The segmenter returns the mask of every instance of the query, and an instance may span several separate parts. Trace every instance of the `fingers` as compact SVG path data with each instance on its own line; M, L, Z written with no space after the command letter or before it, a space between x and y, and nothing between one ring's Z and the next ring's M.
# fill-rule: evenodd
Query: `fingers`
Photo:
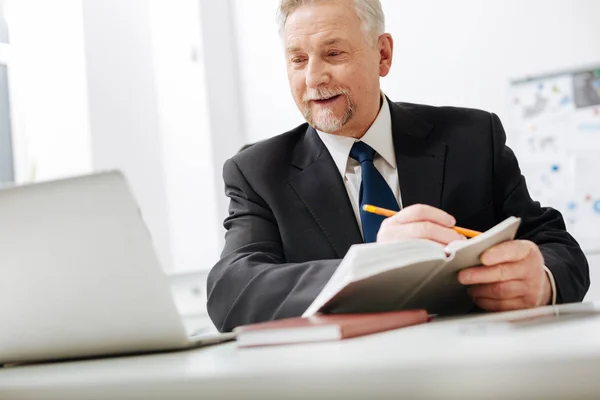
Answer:
M483 266L467 268L459 272L458 277L459 282L464 285L468 285L485 284L497 282L504 282L514 280L520 280L524 278L528 275L528 266L524 263L507 263L490 266Z
M404 224L418 222L428 221L442 226L451 227L456 224L454 217L442 210L428 205L417 204L405 208L392 217L388 218L390 224Z
M518 261L525 259L535 250L536 246L535 244L529 241L519 240L515 240L511 241L505 242L488 249L482 256L481 259L482 265L493 265Z
M524 281L518 280L513 280L509 281L489 284L476 285L468 288L467 291L470 296L474 299L480 298L484 298L500 300L507 299L513 299L521 297L525 297L528 293L528 286Z
M445 245L453 241L466 239L451 228L445 227L432 222L419 222L396 225L388 224L386 225L384 221L378 234L377 240L380 242L385 241L397 241L414 238L428 239L439 243Z
M549 279L544 270L544 259L537 245L528 241L509 241L496 246L484 253L481 258L483 266L467 268L459 272L457 280L464 285L473 285L466 290L480 308L490 311L501 311L527 308L549 303L552 295Z
M522 309L531 307L527 303L523 297L508 299L501 300L488 298L478 298L474 299L475 304L480 308L487 311L505 311Z
M403 209L395 215L383 221L377 237L377 241L381 242L402 240L414 238L428 239L444 245L457 240L467 239L452 229L456 222L454 217L442 210L427 205L417 204Z
M484 266L468 268L459 272L458 277L460 283L467 285L482 284L496 282L501 282L513 280L524 280L539 273L544 263L543 257L535 244L528 241L521 241L517 240L503 243L492 248L485 252L481 258L481 260Z

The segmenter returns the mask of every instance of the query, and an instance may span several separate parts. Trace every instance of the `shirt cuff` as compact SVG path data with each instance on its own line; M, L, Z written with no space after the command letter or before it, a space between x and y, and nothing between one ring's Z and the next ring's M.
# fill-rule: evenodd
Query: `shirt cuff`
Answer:
M551 271L544 265L544 269L550 281L552 294L552 300L551 305L556 305L557 296L557 292L555 280L553 275Z

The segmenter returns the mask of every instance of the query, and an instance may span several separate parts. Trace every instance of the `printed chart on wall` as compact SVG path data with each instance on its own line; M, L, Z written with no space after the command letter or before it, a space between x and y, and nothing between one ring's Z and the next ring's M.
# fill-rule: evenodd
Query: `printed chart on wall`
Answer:
M590 251L600 251L600 65L596 68L582 69L511 82L511 133L517 134L515 150L532 197L543 205L551 206L559 210L564 216L569 232Z

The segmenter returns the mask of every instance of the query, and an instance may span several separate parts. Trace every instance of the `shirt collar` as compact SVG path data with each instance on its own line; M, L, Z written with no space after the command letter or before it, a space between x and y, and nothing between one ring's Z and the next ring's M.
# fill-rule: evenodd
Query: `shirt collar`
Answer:
M371 126L360 140L374 149L392 168L396 169L396 161L393 143L390 108L387 99L382 92L382 106L377 117ZM325 133L317 130L319 136L329 151L341 175L345 175L348 160L351 148L357 140L353 138Z

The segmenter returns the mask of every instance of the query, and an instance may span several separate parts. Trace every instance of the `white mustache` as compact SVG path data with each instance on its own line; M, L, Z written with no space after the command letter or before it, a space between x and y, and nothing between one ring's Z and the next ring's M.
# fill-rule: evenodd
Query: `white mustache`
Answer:
M329 89L310 89L303 97L303 102L307 103L308 101L325 100L330 99L337 96L342 95L349 95L349 90L342 88L331 88Z

